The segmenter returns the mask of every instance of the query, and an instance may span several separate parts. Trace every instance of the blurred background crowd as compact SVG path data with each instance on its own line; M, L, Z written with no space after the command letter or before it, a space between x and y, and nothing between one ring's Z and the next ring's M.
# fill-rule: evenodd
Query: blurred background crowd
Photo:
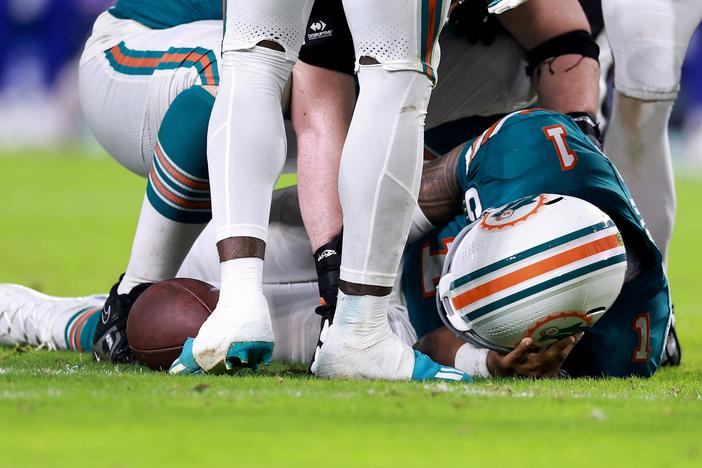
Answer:
M0 0L0 148L35 147L72 144L92 146L93 142L82 122L76 86L78 59L96 16L110 6L115 0ZM702 166L702 29L698 29L689 47L682 77L682 89L671 120L671 138L676 162Z

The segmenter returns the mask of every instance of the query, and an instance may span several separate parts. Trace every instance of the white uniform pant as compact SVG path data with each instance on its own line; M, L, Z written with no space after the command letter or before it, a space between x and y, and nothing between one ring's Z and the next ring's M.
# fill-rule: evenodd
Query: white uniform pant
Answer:
M79 81L80 102L89 128L103 148L122 165L139 175L146 176L150 167L161 122L168 108L179 93L195 85L217 85L219 80L217 62L220 52L222 25L221 21L199 21L161 30L152 30L134 21L118 19L106 11L96 21L91 38L87 42L80 62Z

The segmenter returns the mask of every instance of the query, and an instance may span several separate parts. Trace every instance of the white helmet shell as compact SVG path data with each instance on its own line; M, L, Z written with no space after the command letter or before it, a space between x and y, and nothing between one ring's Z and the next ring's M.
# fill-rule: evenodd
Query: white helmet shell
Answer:
M550 194L541 194L520 199L499 208L486 211L480 219L462 231L451 246L437 292L437 300L442 318L449 327L481 345L500 350L513 349L525 336L531 336L537 346L547 346L562 338L578 333L593 325L615 301L622 287L627 264L624 244L616 225L606 214L590 203L574 197Z

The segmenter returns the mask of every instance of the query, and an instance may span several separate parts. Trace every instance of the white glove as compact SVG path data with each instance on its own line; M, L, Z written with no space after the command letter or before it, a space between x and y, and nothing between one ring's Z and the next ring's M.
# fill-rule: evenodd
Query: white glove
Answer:
M492 0L488 6L488 11L489 13L498 15L515 8L529 0Z

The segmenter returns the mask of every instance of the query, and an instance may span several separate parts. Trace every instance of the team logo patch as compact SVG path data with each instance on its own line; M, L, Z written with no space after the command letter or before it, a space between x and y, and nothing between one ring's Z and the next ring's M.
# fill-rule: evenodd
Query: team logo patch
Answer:
M491 230L500 230L510 228L524 221L538 212L546 204L546 196L542 194L543 195L526 197L512 202L500 208L489 211L485 214L480 225L482 229Z
M562 339L585 331L591 326L593 322L591 318L587 316L585 312L569 311L552 315L543 320L539 321L528 330L525 337L531 337L536 345L542 347L549 346Z

